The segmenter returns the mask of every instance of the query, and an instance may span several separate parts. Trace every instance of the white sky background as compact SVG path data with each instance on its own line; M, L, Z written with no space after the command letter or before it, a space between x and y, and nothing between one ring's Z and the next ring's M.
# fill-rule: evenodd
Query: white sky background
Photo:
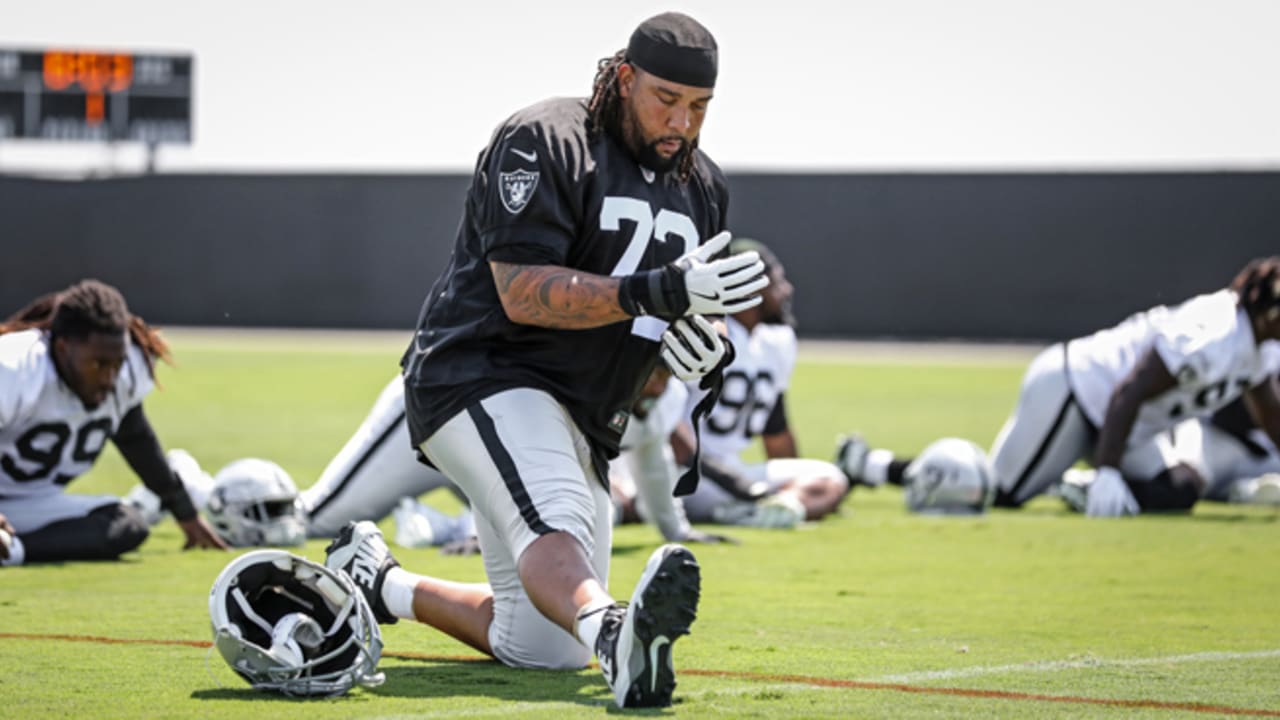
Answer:
M192 52L196 57L195 144L163 147L157 160L160 171L467 171L495 125L513 110L551 95L586 95L597 60L623 47L638 21L669 8L688 12L709 27L720 43L720 78L701 144L723 167L732 170L1280 169L1280 0L790 0L765 4L716 0L604 2L585 0L450 2L295 0L64 0L55 3L0 0L0 45ZM145 157L139 148L12 141L0 144L0 170L137 170Z

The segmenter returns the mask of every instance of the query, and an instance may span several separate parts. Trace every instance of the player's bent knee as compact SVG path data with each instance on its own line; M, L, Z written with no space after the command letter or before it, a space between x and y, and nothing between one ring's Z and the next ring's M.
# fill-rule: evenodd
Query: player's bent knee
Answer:
M103 538L103 556L115 558L138 547L149 537L149 529L140 512L130 504L122 503L112 506L107 506L94 511L102 524Z
M594 531L596 519L594 509L576 501L547 503L542 510L542 519L545 525L557 532L563 532L576 540L588 556L593 555L595 548L595 535Z

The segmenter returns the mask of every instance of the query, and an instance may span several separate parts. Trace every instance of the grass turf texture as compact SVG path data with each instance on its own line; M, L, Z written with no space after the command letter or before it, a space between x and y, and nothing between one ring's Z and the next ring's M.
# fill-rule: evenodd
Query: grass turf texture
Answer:
M1096 522L1065 512L1054 499L1039 499L1021 512L996 511L979 518L918 517L904 512L898 490L855 491L840 516L791 532L727 529L742 545L693 547L703 567L704 596L694 633L675 650L680 683L674 708L635 714L698 717L1219 717L1236 710L1280 714L1280 623L1275 622L1274 598L1279 597L1277 513L1261 508L1201 505L1193 515ZM384 628L386 685L328 701L293 701L253 691L208 651L208 587L231 555L180 551L181 532L166 520L141 549L121 561L0 569L0 717L522 717L595 717L616 712L598 672L511 671L425 627L407 622ZM401 337L254 333L241 336L173 333L179 367L159 371L165 389L148 399L147 409L166 447L185 447L211 472L232 459L256 455L279 461L305 488L352 432L396 367ZM908 453L943 435L958 435L988 445L1013 404L1025 360L962 361L926 356L864 359L803 353L788 404L804 453L829 457L836 433L859 428L876 444ZM626 598L659 534L645 525L617 529L611 581L615 596ZM464 581L483 580L479 558L447 558L431 550L395 550L408 569ZM74 492L123 494L136 481L112 448L91 473L70 486ZM325 543L316 541L300 552L319 561Z

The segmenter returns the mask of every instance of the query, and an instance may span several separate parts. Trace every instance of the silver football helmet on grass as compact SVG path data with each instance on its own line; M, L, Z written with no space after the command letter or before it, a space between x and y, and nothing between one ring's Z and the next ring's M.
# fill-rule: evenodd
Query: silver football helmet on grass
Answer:
M385 677L375 669L383 651L380 630L366 599L347 576L283 550L258 550L244 554L227 565L214 582L209 602L215 648L231 667L256 689L274 691L293 696L333 696L343 694L357 684L368 687L380 685Z
M910 511L937 514L974 514L984 512L993 500L995 489L992 471L985 451L971 441L959 438L944 438L931 444L907 466L903 475L906 505Z
M215 475L212 489L206 502L205 513L211 525L228 544L237 547L270 546L300 546L306 542L306 519L297 488L287 472L276 463L256 458L246 458L229 463Z

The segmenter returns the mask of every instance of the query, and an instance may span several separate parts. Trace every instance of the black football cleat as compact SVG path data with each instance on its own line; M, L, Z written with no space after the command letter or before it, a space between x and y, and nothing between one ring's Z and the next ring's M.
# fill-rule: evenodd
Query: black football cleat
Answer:
M619 707L665 707L671 704L676 682L671 650L675 640L688 633L695 618L700 592L700 569L692 553L683 546L668 543L655 551L649 559L628 605L615 605L606 612L596 644L596 654L602 671Z

